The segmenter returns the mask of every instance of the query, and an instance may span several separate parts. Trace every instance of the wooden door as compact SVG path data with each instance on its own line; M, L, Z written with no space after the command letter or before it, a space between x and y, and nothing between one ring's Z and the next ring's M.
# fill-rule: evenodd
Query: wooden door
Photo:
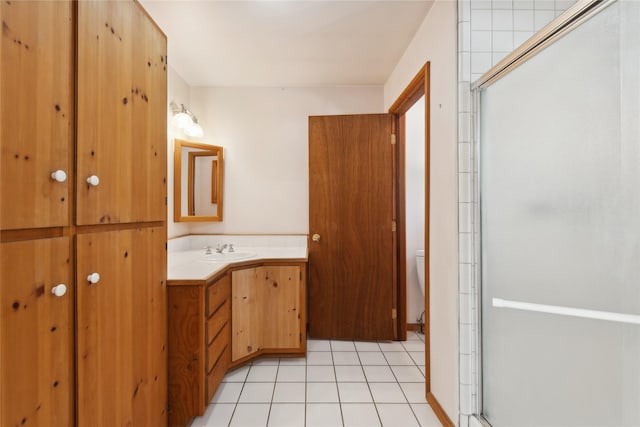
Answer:
M4 230L64 226L68 224L70 200L69 184L73 174L70 158L73 141L74 91L74 63L73 10L71 1L2 1L0 8L2 20L0 91L2 95L0 111L0 192L2 200L0 207L0 228ZM51 173L61 170L67 177L61 182L52 179ZM63 176L59 174L58 179L62 180Z
M77 100L78 104L77 137L77 225L165 220L166 212L166 127L167 103L166 38L136 1L80 1L78 7ZM87 177L98 176L97 185L88 184Z
M395 285L394 266L395 248L393 186L394 163L392 142L393 116L386 114L375 115L321 116L309 118L309 227L312 238L309 249L309 335L314 338L375 340L395 338Z
M71 250L69 237L5 243L0 244L0 426L34 426L69 427L74 424L74 343L73 326L74 290L70 254ZM52 294L52 288L60 284L66 285L66 292L59 296Z
M77 349L78 425L97 427L126 426L161 426L167 423L166 405L167 401L166 295L166 230L162 227L156 227L77 235ZM91 273L98 273L100 277L96 283L89 283L88 278Z

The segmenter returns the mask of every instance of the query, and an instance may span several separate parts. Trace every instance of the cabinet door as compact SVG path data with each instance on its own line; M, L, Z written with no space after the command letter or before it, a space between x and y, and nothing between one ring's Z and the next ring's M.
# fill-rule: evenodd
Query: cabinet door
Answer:
M74 425L73 309L74 305L74 291L70 261L70 238L57 238L0 244L0 426L16 426L20 425L61 427ZM62 295L62 288L57 288L61 296L52 295L51 289L60 284L66 285L66 292Z
M262 336L263 348L288 349L300 347L301 337L300 321L301 317L301 289L300 268L295 266L265 266L258 269L259 284L262 288L265 309Z
M162 426L167 424L166 404L167 396L166 300L166 271L165 228L157 227L77 235L77 350L78 426L107 427L124 425L139 426ZM91 273L98 273L100 277L95 284L88 280Z
M232 272L232 331L231 335L232 349L232 362L252 354L261 349L262 327L264 316L264 309L262 287L255 284L258 282L258 268L250 268Z
M136 1L80 1L78 5L77 101L78 105L77 136L77 224L82 225L166 220L166 205L167 89L166 38ZM98 177L97 185L88 184L87 177Z
M302 286L300 267L294 266L264 266L253 268L233 271L232 276L232 362L248 356L262 349L296 349L301 347L301 319L303 315L301 304Z
M2 147L0 161L0 228L4 230L61 226L68 225L69 193L69 176L62 183L52 179L51 173L60 170L67 175L71 174L70 157L73 142L74 88L73 62L74 58L72 1L3 1L0 6L2 24L0 90L1 95L0 124L0 138ZM62 180L63 176L59 174L58 179Z

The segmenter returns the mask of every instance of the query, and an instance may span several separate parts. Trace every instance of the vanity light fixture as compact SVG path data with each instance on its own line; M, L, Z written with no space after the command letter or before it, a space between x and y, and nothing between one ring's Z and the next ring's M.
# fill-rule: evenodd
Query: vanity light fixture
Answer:
M203 128L199 124L196 116L182 104L178 105L173 100L170 104L170 108L173 114L172 123L175 127L183 130L186 135L194 137L201 137L204 135Z

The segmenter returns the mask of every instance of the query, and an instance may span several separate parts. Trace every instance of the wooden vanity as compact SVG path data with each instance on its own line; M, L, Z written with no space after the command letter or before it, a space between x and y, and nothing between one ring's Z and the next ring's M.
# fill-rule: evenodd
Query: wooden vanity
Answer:
M306 280L307 262L306 258L260 258L229 264L203 279L168 279L169 426L189 426L194 417L203 415L226 372L262 355L281 356L304 356L306 352Z

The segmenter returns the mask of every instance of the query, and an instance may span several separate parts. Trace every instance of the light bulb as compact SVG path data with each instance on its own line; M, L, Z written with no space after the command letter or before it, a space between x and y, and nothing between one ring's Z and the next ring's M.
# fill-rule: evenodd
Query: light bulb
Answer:
M185 128L184 131L186 135L194 137L201 137L204 135L203 128L196 122Z
M180 112L175 115L174 116L172 120L172 124L177 127L181 129L187 128L193 125L193 121L189 115L188 114L184 112Z

